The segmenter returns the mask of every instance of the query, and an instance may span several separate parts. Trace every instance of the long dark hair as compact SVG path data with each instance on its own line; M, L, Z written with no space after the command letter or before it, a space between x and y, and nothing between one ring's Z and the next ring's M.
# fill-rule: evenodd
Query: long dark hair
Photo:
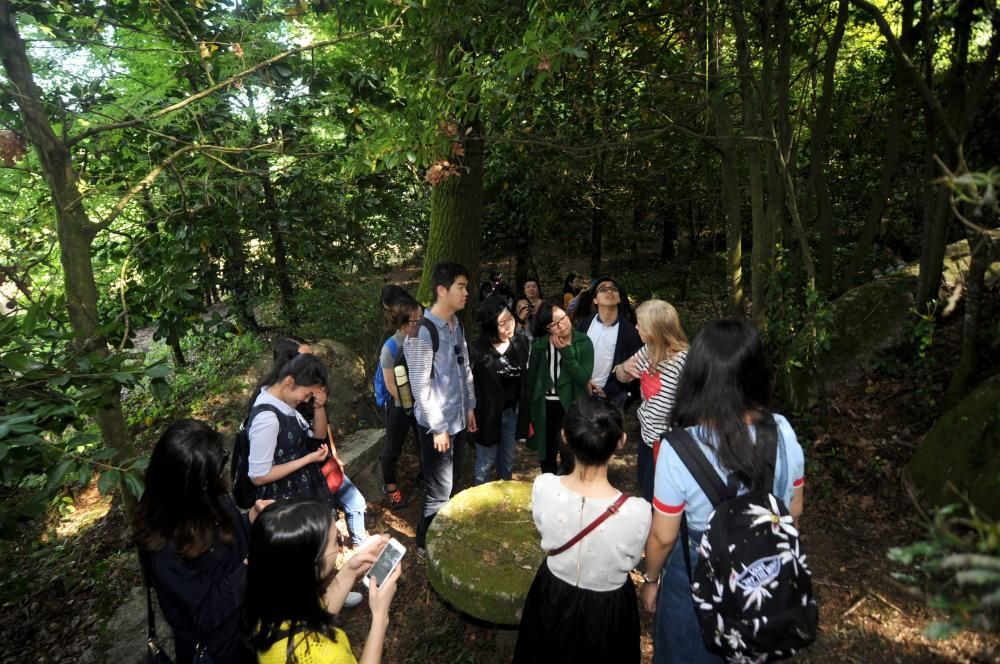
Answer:
M249 547L246 590L243 613L244 631L256 652L264 652L275 642L287 635L290 643L295 642L295 634L314 633L336 641L335 618L323 606L323 597L334 575L324 573L324 560L328 538L335 535L332 515L329 507L317 501L291 501L271 504L261 512L252 525Z
M677 397L672 414L672 426L701 426L708 430L707 442L714 448L721 466L728 471L736 473L743 484L756 490L773 490L763 486L768 475L766 465L756 452L756 448L746 420L756 428L758 441L777 438L776 425L769 407L770 380L762 343L756 331L743 321L731 320L714 321L702 329L691 345L676 391Z
M613 454L624 432L624 416L620 408L607 399L589 394L574 401L566 412L563 422L563 431L567 444L573 452L577 461L586 466L599 466L606 465Z
M231 543L233 535L232 520L223 505L229 488L224 466L225 454L221 435L205 422L191 419L183 419L172 423L160 437L154 448L145 475L145 491L139 503L135 519L135 543L145 551L158 551L169 542L182 558L192 559L200 555L212 546L217 527L223 543Z
M277 339L274 343L272 354L273 362L271 367L268 371L257 383L246 405L245 412L247 416L252 408L257 397L262 389L279 381L279 374L287 363L299 355L299 348L308 343L301 338L294 335L287 335Z
M496 295L491 295L484 300L480 305L476 313L476 317L480 327L482 339L487 340L491 343L497 343L499 339L498 318L505 309L513 315L504 297Z

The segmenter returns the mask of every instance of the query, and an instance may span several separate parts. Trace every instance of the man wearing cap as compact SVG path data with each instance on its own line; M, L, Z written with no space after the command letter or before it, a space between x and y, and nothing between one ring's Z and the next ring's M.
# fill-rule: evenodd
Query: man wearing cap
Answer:
M633 324L623 315L621 297L617 283L609 277L602 277L595 281L591 289L593 303L597 310L595 314L579 319L576 329L588 335L594 346L594 366L589 387L592 392L606 397L620 406L624 405L630 386L639 382L623 383L619 381L612 370L614 366L629 358L641 348L642 342Z

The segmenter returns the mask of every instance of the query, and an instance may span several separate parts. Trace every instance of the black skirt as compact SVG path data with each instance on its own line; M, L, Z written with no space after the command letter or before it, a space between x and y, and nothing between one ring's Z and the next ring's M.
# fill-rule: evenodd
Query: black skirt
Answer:
M616 590L604 592L581 589L559 579L548 569L547 562L543 561L532 584L526 599L513 660L516 663L540 662L546 664L565 662L576 664L583 662L603 662L612 663L640 661L640 625L636 592L631 578L627 576L624 584Z

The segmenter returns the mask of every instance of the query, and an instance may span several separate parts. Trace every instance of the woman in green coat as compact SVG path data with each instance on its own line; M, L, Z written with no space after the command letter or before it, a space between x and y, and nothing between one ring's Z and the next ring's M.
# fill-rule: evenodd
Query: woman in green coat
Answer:
M533 324L534 341L531 348L528 370L528 386L532 431L527 445L539 454L542 473L571 473L574 464L572 454L561 441L562 422L564 413L579 396L587 394L594 361L593 344L587 335L574 329L566 312L557 305L547 301L542 303L536 312Z

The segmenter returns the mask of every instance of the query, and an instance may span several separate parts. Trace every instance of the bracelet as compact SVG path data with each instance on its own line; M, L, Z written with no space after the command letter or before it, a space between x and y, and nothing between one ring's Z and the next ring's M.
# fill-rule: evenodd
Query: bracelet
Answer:
M658 584L659 580L659 575L653 578L649 577L645 571L642 575L642 579L645 583L654 584Z

